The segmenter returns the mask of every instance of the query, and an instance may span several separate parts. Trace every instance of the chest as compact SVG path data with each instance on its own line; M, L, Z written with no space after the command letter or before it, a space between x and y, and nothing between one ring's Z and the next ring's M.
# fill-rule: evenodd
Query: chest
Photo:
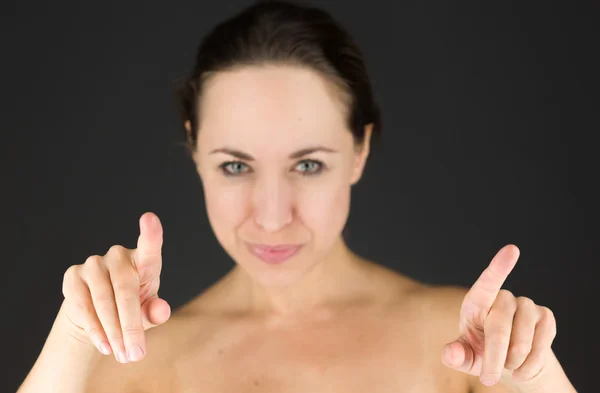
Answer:
M214 335L199 351L192 342L187 350L180 350L180 355L171 363L170 378L165 379L160 390L181 393L243 393L250 392L271 393L368 392L373 393L424 392L465 393L467 389L460 374L446 368L441 364L439 351L432 351L437 345L428 337L409 325L391 327L374 321L370 324L364 321L359 323L333 326L325 324L299 329L285 329L277 331L267 331L255 330Z

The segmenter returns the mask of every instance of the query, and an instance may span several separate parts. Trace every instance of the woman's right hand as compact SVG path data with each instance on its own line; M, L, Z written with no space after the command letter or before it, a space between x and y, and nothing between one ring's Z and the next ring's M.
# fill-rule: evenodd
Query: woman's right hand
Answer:
M162 259L163 230L158 217L152 213L146 213L139 218L140 234L136 249L128 249L119 245L113 245L104 256L95 255L88 257L85 263L71 266L65 271L63 283L64 314L72 326L74 337L94 344L99 351L107 355L113 352L118 362L140 361L145 356L145 331L169 320L171 310L169 304L158 296Z

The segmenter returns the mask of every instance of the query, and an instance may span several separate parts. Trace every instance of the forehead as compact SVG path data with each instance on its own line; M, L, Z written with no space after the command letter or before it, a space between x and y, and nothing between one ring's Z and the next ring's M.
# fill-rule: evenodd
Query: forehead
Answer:
M319 74L309 69L290 66L252 66L215 74L205 83L200 111L199 144L211 147L215 144L228 144L245 145L249 147L269 141L278 146L301 143L334 143L340 139L352 138L346 126L344 108L334 85Z

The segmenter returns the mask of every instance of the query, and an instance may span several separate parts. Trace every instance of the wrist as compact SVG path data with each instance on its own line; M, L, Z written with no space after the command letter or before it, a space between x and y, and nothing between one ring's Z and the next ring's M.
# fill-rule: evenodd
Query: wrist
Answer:
M53 329L57 330L57 334L61 336L63 340L67 340L68 344L77 347L84 349L95 349L94 345L88 333L83 329L75 325L66 314L64 309L65 305L63 304L60 308L55 321Z

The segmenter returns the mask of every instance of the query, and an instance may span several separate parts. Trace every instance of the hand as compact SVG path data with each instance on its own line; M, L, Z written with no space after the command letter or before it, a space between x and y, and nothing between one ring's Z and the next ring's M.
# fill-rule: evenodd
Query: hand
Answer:
M509 384L516 385L530 381L543 370L556 334L556 324L552 311L546 307L536 305L531 299L524 297L515 298L511 292L501 287L518 260L519 250L515 245L507 245L498 252L466 295L463 301L460 313L459 338L443 347L442 362L449 367L472 375L479 376L482 383L487 386L495 385L502 377L506 377Z
M140 231L136 250L117 245L112 246L104 256L92 255L83 264L70 266L65 273L63 282L64 314L73 326L72 336L93 344L104 354L114 353L117 360L122 363L141 360L145 353L145 330L164 323L169 319L171 310L169 304L158 296L162 258L161 251L163 239L163 232L161 224L157 216L151 213L146 213L139 219Z

